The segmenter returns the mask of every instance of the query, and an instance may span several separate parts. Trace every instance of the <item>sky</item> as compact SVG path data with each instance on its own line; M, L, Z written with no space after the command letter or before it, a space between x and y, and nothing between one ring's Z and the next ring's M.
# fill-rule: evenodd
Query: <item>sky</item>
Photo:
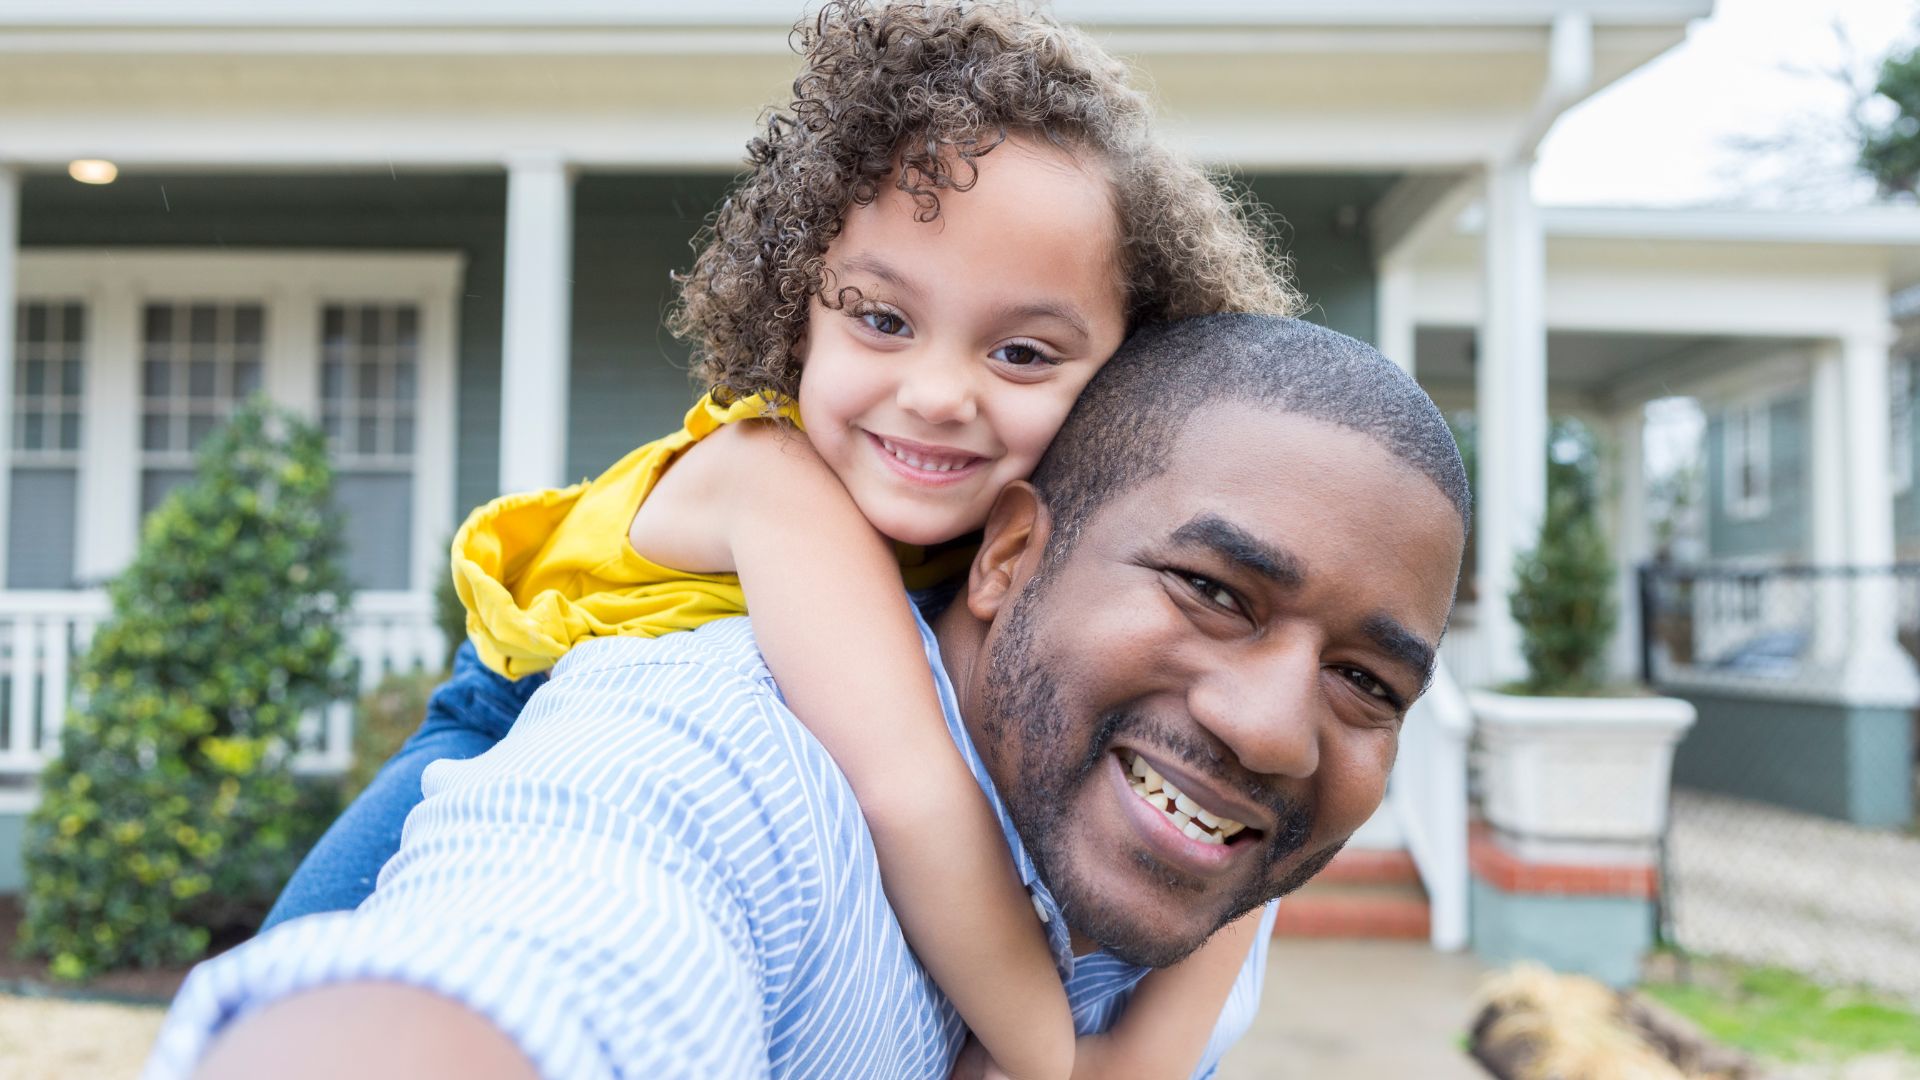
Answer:
M1874 190L1850 169L1853 144L1847 123L1850 95L1839 80L1823 72L1846 71L1869 85L1879 59L1891 48L1913 43L1918 0L1717 0L1714 15L1693 25L1685 42L1562 116L1542 145L1535 177L1536 197L1553 205L1741 205L1833 207L1865 202Z

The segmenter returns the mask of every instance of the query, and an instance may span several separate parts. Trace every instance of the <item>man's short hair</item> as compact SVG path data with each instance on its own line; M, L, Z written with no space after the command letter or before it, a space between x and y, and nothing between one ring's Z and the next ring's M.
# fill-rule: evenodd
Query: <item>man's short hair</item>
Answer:
M1411 376L1363 342L1302 320L1254 314L1221 314L1141 327L1085 389L1031 478L1049 508L1052 526L1047 555L1059 557L1071 550L1083 525L1115 494L1151 480L1163 470L1177 437L1210 406L1238 403L1302 416L1352 429L1378 441L1392 454L1430 479L1456 508L1464 531L1471 519L1471 493L1461 456L1443 415Z

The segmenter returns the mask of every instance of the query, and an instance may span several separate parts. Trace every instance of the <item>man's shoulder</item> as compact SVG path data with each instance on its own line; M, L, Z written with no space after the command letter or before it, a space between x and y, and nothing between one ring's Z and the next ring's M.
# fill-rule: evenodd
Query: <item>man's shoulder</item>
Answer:
M672 680L676 669L689 669L678 673L688 679L733 680L732 689L778 697L778 690L758 648L749 617L739 616L712 621L690 631L679 631L652 638L628 637L591 638L574 646L553 668L553 678L607 678L622 670L649 671L651 680ZM725 682L708 683L712 690L729 689Z

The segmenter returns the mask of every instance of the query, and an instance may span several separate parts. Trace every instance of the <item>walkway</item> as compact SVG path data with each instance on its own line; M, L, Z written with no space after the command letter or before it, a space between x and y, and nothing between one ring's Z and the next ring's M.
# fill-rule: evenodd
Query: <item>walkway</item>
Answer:
M1675 793L1670 847L1671 893L1678 941L1692 951L1787 967L1823 981L1839 984L1861 983L1920 1002L1920 838L1908 833L1864 828L1820 817L1724 796L1682 790Z
M1472 997L1484 970L1469 955L1437 954L1425 941L1336 941L1282 938L1273 943L1261 1013L1247 1036L1228 1056L1218 1074L1219 1080L1487 1080L1487 1076L1461 1049L1472 1017Z

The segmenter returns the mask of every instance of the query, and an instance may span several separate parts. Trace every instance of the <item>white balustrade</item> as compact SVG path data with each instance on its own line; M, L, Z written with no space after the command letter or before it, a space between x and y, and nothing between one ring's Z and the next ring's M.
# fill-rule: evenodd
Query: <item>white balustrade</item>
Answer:
M18 781L36 775L58 751L60 728L73 698L72 663L87 650L98 627L111 615L108 597L101 591L0 591L0 681L6 684L0 702L0 779ZM346 622L346 652L355 672L354 694L364 694L392 673L436 668L444 655L444 640L434 620L432 597L422 593L367 592L356 595ZM354 701L343 699L303 722L296 771L317 774L340 772L350 765Z

